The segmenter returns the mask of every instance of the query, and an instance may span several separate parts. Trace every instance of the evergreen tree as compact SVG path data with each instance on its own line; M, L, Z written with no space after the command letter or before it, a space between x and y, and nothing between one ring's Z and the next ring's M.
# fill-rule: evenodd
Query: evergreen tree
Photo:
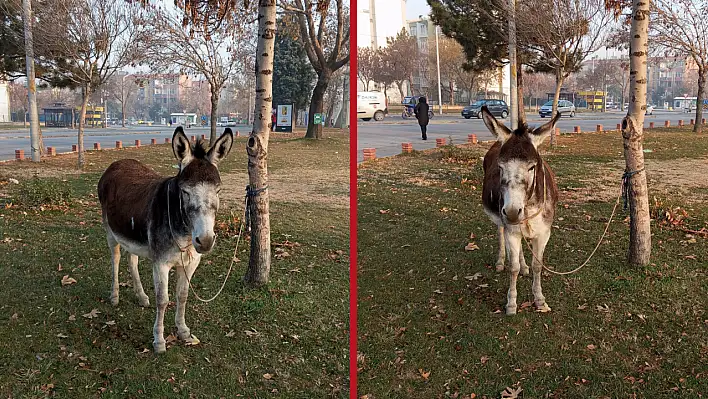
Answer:
M302 45L290 35L286 34L276 36L274 59L273 86L273 105L276 106L280 104L294 104L294 112L306 108L316 79L316 75L309 61Z

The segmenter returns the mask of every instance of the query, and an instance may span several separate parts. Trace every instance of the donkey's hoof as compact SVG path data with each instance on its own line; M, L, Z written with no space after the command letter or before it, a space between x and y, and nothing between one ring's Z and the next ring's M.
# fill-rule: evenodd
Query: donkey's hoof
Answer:
M183 338L184 343L188 346L197 345L201 342L200 341L195 335L191 334L186 338Z
M545 302L541 305L537 305L536 303L536 311L539 312L543 313L550 312L551 310L551 308Z
M504 263L502 262L498 262L496 265L496 270L497 272L501 272L504 271L505 267Z
M149 299L147 295L145 295L143 296L138 298L139 305L142 307L149 307L150 303L149 304Z
M507 305L506 310L506 315L515 315L517 312L517 307L516 305L512 306Z
M157 354L164 353L166 352L166 342L162 341L164 342L154 343L153 344L154 348L154 352Z
M110 299L111 303L113 306L117 306L119 303L119 296L117 295L111 295Z

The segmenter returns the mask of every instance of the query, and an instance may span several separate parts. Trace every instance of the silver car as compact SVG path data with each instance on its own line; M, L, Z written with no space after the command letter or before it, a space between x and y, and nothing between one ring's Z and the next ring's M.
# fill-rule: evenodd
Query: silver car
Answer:
M560 113L561 117L567 115L574 118L575 114L576 108L572 102L565 100L559 100L558 105L558 112ZM553 101L549 101L540 108L539 113L540 117L543 118L547 116L549 117L552 116L552 112Z

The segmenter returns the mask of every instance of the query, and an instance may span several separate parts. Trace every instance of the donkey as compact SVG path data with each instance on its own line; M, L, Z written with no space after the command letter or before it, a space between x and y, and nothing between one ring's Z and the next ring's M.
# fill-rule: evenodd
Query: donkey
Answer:
M558 189L553 172L537 151L538 146L551 134L560 116L559 112L547 123L535 129L530 129L524 124L512 131L496 120L486 107L482 107L481 111L484 123L490 131L498 140L486 153L483 161L484 177L482 194L484 211L498 227L500 249L498 253L497 271L504 270L504 253L508 255L511 275L506 307L506 313L511 316L517 312L517 294L516 285L519 273L529 275L529 269L523 257L522 246L524 237L531 240L533 255L532 263L533 275L532 290L536 309L540 311L550 311L541 288L541 275L543 254L551 233L551 228L558 197Z
M98 196L101 204L103 224L107 234L108 247L111 251L112 279L111 303L116 306L119 302L119 281L118 276L121 245L129 254L129 266L135 293L141 306L149 307L149 300L143 289L138 271L138 256L152 260L157 313L153 331L154 337L153 345L156 353L166 352L166 342L163 336L165 311L168 303L168 284L170 268L175 267L178 279L176 289L177 294L175 322L179 338L189 345L199 344L199 340L191 333L185 322L185 311L189 282L199 263L202 254L207 253L214 247L216 236L214 232L215 217L219 207L220 175L216 165L230 153L233 142L233 133L228 127L208 151L200 140L192 146L182 128L178 127L174 132L172 144L173 152L179 163L179 171L175 177L164 178L137 160L126 159L113 162L104 173L98 183Z

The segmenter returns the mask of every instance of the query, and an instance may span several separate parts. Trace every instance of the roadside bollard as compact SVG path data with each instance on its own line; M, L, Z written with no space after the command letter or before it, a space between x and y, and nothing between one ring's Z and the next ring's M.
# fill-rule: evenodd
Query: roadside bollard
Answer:
M446 139L444 138L436 138L436 147L440 147L445 145L446 143Z
M654 122L650 122L649 128L653 129L655 127Z
M236 130L235 137L240 137L240 133L241 132L237 131Z
M115 148L117 149L121 149L123 148L122 141L116 141L115 144Z
M136 148L140 148L141 143L140 140L135 140L135 146Z
M78 146L75 144L73 144L72 147L72 152L77 152L78 150Z
M581 133L581 127L579 126L574 126L574 133Z
M56 148L54 147L47 147L47 154L50 156L56 156Z
M680 127L684 126L684 124L683 120L678 120L678 126Z
M100 143L96 142L95 144L94 142L94 150L101 150L101 146Z
M376 158L376 149L374 148L365 148L364 150L363 148L364 160L364 161L373 160Z
M616 129L617 131L621 131L621 124L619 123L617 124L616 125Z
M603 132L603 125L599 124L597 125L596 126L596 132Z
M694 125L695 124L695 120L694 119L690 119L690 125Z
M702 124L705 124L706 122L705 123L706 119L704 118L702 118Z
M15 152L15 159L19 160L23 160L24 158L24 150L16 149Z
M164 142L166 143L170 143L170 138L165 138Z
M192 135L191 138L191 140L193 143L196 142L196 136Z
M668 120L666 120L664 124L664 127L670 127L670 121Z
M151 138L151 145L155 145L157 144L157 140L153 138L152 140Z
M412 144L413 143L402 143L402 153L411 153L413 149Z
M477 136L474 134L469 134L468 137L468 143L473 144L477 144L478 142Z
M201 137L202 140L205 140L206 139L206 135L204 134L202 134Z

